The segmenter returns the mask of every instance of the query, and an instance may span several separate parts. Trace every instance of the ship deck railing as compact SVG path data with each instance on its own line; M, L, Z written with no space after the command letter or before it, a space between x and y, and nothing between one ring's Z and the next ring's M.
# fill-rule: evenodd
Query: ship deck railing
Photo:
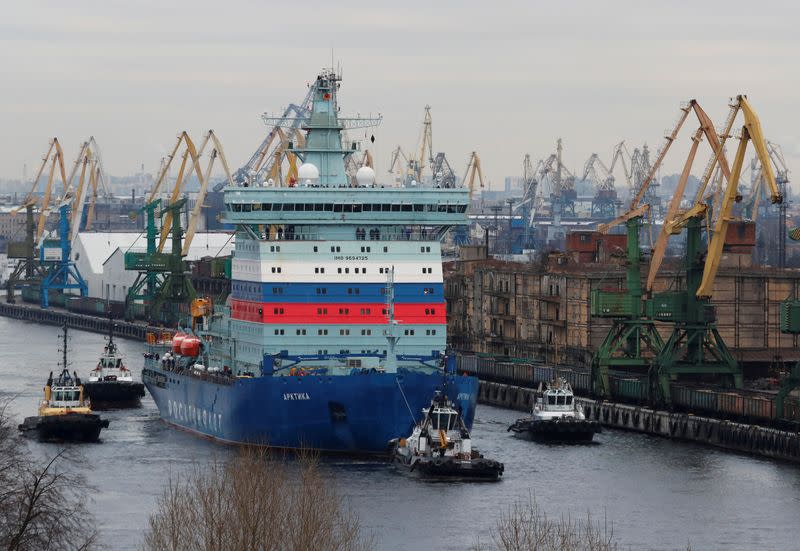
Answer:
M424 232L414 231L407 234L382 234L374 236L367 235L356 239L358 241L370 242L393 241L411 241L438 240L439 232L432 230ZM262 235L260 238L266 241L318 241L329 240L331 237L323 237L323 232L306 232L298 233L296 232L291 234L283 233L285 234Z
M210 372L195 370L190 367L172 366L162 365L161 368L166 371L181 375L194 377L194 378L217 384L232 385L235 381L236 378L231 374L227 374L223 372Z

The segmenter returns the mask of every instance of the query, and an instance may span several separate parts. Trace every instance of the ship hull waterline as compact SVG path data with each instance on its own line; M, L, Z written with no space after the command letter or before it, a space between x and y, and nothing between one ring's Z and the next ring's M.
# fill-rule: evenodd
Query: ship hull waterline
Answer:
M278 449L311 450L327 453L386 456L389 441L410 432L437 389L444 389L461 408L465 423L471 427L477 402L478 380L473 377L449 375L445 388L443 375L408 371L392 374L375 372L341 376L268 377L238 378L228 382L217 383L194 375L149 367L143 373L143 382L155 401L163 420L167 423L222 443L255 445Z

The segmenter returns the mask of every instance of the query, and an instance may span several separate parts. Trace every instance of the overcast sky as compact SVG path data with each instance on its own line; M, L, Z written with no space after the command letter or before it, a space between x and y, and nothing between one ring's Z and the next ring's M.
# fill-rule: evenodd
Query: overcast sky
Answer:
M0 176L19 179L27 162L29 178L52 136L58 136L71 159L82 140L93 134L101 146L109 173L119 175L156 170L161 156L172 146L177 132L185 129L198 138L210 127L222 138L230 163L237 168L247 160L266 133L259 115L300 101L320 68L330 64L332 50L345 71L339 100L343 113L383 113L374 148L379 176L387 172L391 150L399 143L408 151L418 143L424 105L432 105L434 150L445 151L459 175L464 172L470 150L479 151L487 177L499 188L504 176L520 174L523 154L542 159L553 150L556 138L563 137L566 165L578 170L593 151L609 162L613 145L624 138L631 148L646 141L656 150L664 131L674 123L681 100L696 97L718 124L723 121L729 96L747 92L768 137L783 146L790 168L800 166L800 141L798 4L794 2L534 2L461 2L241 1L101 1L5 2L0 27ZM678 172L691 131L688 127L665 168Z

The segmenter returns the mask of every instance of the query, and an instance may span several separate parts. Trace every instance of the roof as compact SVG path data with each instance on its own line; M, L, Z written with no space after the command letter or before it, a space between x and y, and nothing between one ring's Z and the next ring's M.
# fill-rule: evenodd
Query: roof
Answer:
M131 248L143 251L146 245L145 237L142 233L124 232L82 232L78 234L76 247L83 251L93 272L100 273L104 271L103 266L116 250L120 249L124 252ZM197 260L205 256L224 256L232 253L234 241L229 233L203 232L195 234L186 260Z
M143 235L139 232L80 232L77 237L77 242L75 248L80 250L86 256L85 260L89 263L91 270L95 273L102 273L105 262L114 252L117 248L128 249L137 239L141 238L144 246Z

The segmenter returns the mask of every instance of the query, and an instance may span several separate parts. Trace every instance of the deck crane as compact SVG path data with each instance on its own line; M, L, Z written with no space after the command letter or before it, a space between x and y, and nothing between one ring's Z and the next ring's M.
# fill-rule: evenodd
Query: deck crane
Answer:
M592 153L584 166L584 171L581 180L584 181L590 180L596 189L596 193L592 200L591 213L591 217L612 218L616 215L617 208L621 204L617 197L614 182L614 177L611 171L600 159L597 153Z
M45 271L36 254L36 249L43 236L56 173L60 175L62 183L67 182L63 151L58 139L54 137L50 140L48 148L32 181L31 189L21 205L11 210L12 215L16 215L22 208L26 210L25 241L8 243L8 258L18 260L16 267L9 277L7 283L7 302L14 303L15 288L21 286L38 285L45 275ZM49 163L50 167L48 180L39 205L37 220L34 209L39 201L35 193L41 177Z
M719 136L710 120L706 120L702 130L714 153L706 168L692 207L684 212L678 210L700 136L697 134L666 217L663 230L655 249L646 286L648 294L652 293L654 279L662 260L668 236L686 229L685 275L686 289L653 294L646 302L647 316L654 320L674 323L673 332L657 357L657 400L666 403L670 402L670 383L680 378L714 377L736 388L741 388L743 381L741 369L716 328L714 307L710 304L715 280L730 224L733 220L733 203L740 199L738 187L747 147L751 141L762 164L772 203L779 204L784 199L777 185L759 119L744 95L738 95L731 103L728 117ZM717 163L727 182L718 211L708 225L709 242L704 255L702 244L702 222L707 219L708 208L704 190ZM724 153L725 142L731 134L736 117L741 111L744 120L733 165L729 168Z
M149 318L173 324L176 320L180 306L188 304L196 295L189 278L183 258L187 255L195 233L214 164L219 158L226 176L226 185L235 185L222 146L213 130L209 130L198 149L185 131L178 136L177 142L161 169L147 201L141 211L146 214L146 252L128 250L125 254L125 269L139 271L126 299L126 310L130 311L135 301L142 301L150 307ZM185 238L179 215L186 202L180 196L186 176L187 169L198 177L200 188L186 229ZM162 204L158 194L172 163L183 145L183 151L177 178L166 204ZM201 170L200 160L209 145L208 160L205 171ZM171 233L172 244L170 253L164 253L164 246ZM160 237L156 227L156 217L163 219Z
M592 361L592 379L593 393L600 397L610 396L609 372L613 370L630 371L649 376L652 372L653 362L663 347L664 343L652 320L643 318L640 235L643 219L649 213L650 205L642 202L662 162L689 115L695 102L693 100L680 106L680 113L671 131L667 132L655 163L649 167L648 173L641 178L641 184L632 199L627 211L613 220L598 226L598 231L605 234L617 225L625 223L627 232L626 257L626 280L624 289L611 290L593 289L590 295L590 311L592 316L612 319L612 326Z

